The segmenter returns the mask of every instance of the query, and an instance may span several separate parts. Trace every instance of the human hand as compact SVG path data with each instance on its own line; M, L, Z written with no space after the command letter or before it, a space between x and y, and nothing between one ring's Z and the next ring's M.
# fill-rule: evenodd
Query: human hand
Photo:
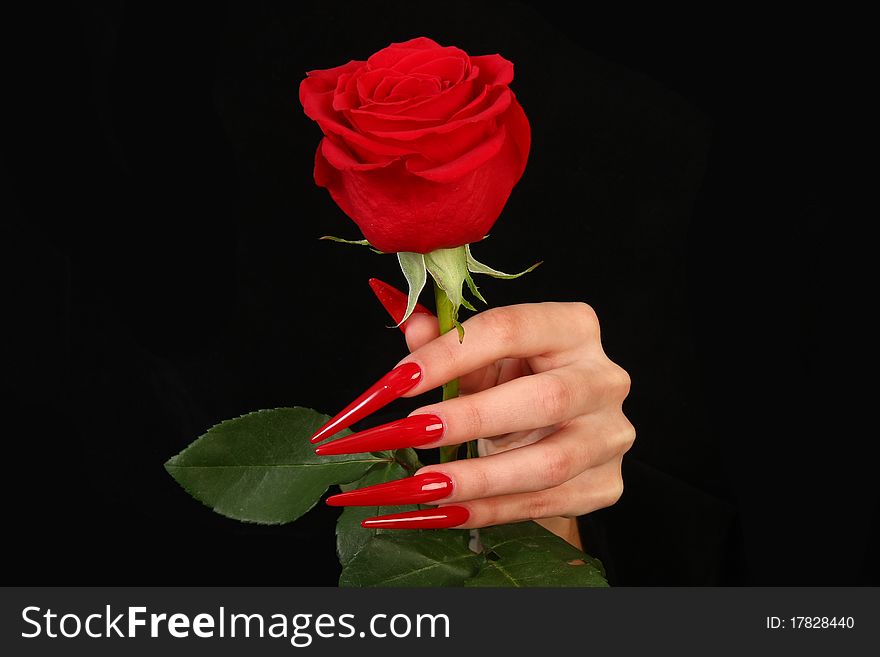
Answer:
M408 417L325 444L315 450L320 454L354 453L406 447L429 448L458 444L478 437L480 458L423 467L412 477L345 493L328 498L329 505L368 505L439 504L439 508L367 519L363 526L390 528L482 527L530 519L571 518L614 504L622 493L621 461L635 439L635 430L621 410L631 382L626 372L607 358L601 346L598 321L592 309L584 303L538 303L492 308L464 321L466 337L460 344L455 330L440 337L436 320L424 307L411 316L404 328L411 355L317 432L312 442L320 441L401 396L413 397L460 377L460 397L418 408ZM374 287L396 321L403 315L397 290ZM550 524L548 528L576 543L576 530Z

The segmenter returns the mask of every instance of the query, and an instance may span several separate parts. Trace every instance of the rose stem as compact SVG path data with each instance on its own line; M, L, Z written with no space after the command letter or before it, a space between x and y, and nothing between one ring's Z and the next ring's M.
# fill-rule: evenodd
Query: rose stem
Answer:
M440 333L442 335L455 328L454 309L452 304L444 290L434 281L436 309ZM445 463L457 460L459 451L460 445L440 447L440 463ZM443 386L443 401L459 396L459 379L455 378ZM470 529L469 549L473 552L480 553L484 550L479 534L479 529ZM474 458L478 456L476 439L467 442L466 458Z
M453 305L444 290L434 281L436 307L439 329L441 335L455 328ZM442 464L458 459L459 445L453 445L440 447L440 458ZM459 396L459 380L456 378L443 385L443 401Z

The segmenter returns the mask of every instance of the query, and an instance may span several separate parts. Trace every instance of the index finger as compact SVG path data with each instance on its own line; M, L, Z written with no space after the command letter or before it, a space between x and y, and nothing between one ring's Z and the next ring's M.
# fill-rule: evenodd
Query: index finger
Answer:
M598 337L598 323L591 307L582 303L543 302L532 304L521 304L490 309L466 320L462 325L465 331L465 338L459 343L457 331L451 331L431 341L415 350L397 364L414 363L421 369L422 377L418 384L402 395L406 397L416 396L454 379L494 363L502 358L521 358L544 359L537 369L541 371L570 364L575 358L568 353Z

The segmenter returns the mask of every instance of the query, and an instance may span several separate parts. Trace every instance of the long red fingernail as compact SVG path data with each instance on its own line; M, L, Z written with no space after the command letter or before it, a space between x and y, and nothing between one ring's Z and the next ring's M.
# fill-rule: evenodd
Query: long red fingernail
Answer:
M454 527L463 524L469 517L469 513L466 508L459 506L445 506L427 510L419 510L370 518L363 520L361 525L366 528L401 529L437 529Z
M426 414L411 416L350 435L320 446L315 449L317 455L328 455L351 454L420 446L434 441L442 436L444 428L441 419L435 415Z
M406 311L408 299L407 295L390 285L376 278L370 278L369 284L377 298L396 324L400 322ZM433 314L429 309L418 303L417 303L413 312L418 313ZM400 330L405 330L408 320L399 326Z
M416 386L422 378L421 368L415 363L409 362L401 365L390 371L325 424L312 436L311 443L316 443L329 437L388 404Z
M326 504L333 506L384 506L429 503L449 496L453 489L452 479L441 473L430 472L424 474L375 485L331 496L326 500Z

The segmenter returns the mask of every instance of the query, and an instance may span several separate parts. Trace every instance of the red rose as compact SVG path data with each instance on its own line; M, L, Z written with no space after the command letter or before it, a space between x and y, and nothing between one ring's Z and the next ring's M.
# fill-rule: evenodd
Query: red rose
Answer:
M425 37L391 45L373 55L365 62L356 60L332 69L311 71L301 84L299 94L305 113L319 124L325 136L316 152L315 183L328 189L333 199L359 226L367 240L380 251L428 253L437 249L456 247L481 240L496 221L512 189L524 171L530 145L530 129L525 115L508 85L513 78L513 64L499 55L471 56L456 47L442 47Z

